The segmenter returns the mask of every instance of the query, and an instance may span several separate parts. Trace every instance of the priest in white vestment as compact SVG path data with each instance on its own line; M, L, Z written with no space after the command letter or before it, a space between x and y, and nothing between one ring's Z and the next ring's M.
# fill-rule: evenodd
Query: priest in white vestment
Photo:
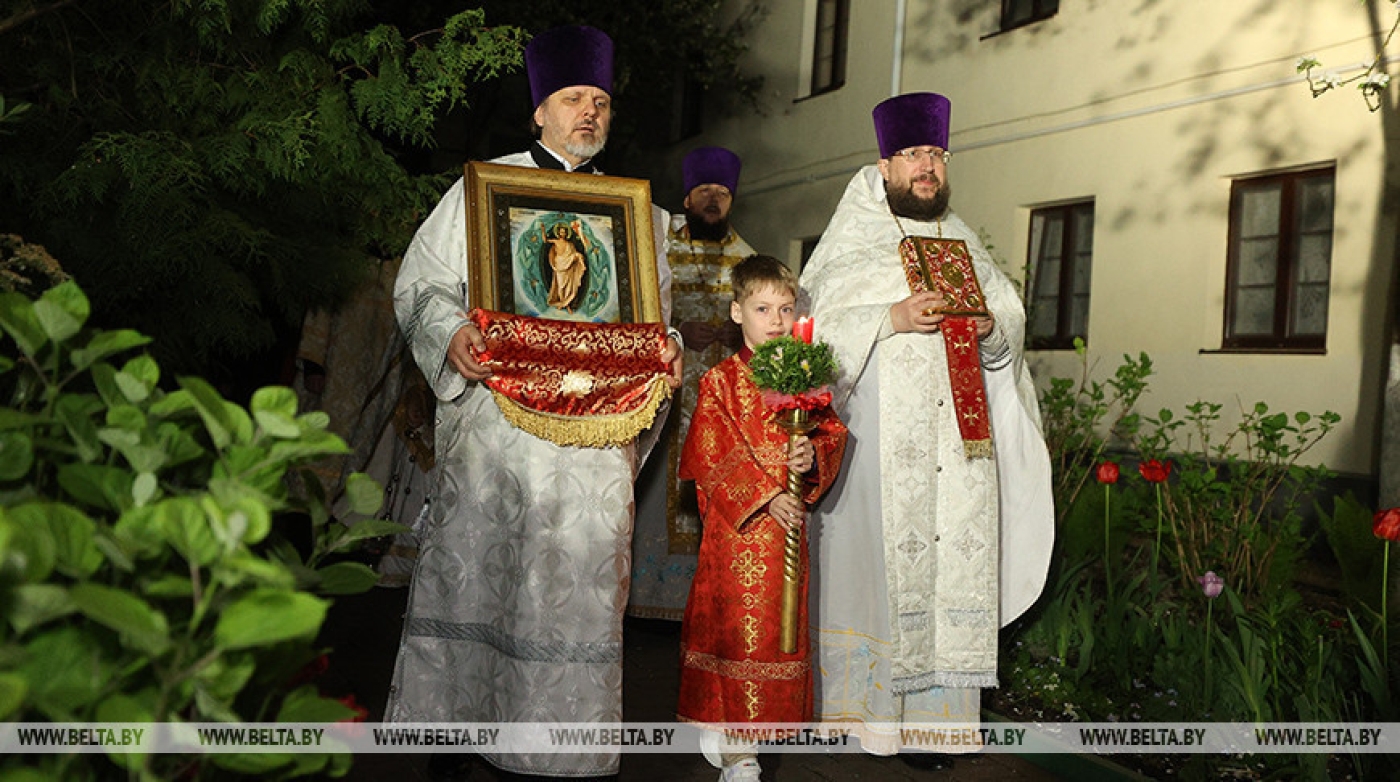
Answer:
M997 630L1028 609L1043 589L1054 531L1050 465L1031 376L1023 360L1024 308L1011 281L998 269L974 232L948 209L947 161L949 101L934 93L913 93L886 100L873 112L881 160L854 175L801 279L818 338L833 345L840 373L834 405L851 432L844 464L835 487L813 516L812 618L819 721L850 724L867 752L887 755L914 748L903 743L900 728L980 723L980 688L997 686ZM941 292L912 293L900 254L907 236L965 241L989 314L955 321L940 312L948 303ZM973 381L971 392L949 378L956 359L949 333L960 334ZM963 429L985 419L990 413L990 434L973 435Z
M628 599L634 480L638 464L637 445L600 448L561 446L533 436L507 422L483 381L490 373L474 356L486 348L480 331L467 320L467 240L463 181L459 178L422 225L408 249L395 287L396 318L437 397L436 460L439 481L422 539L385 721L500 723L621 723L622 617ZM540 140L530 149L492 162L590 173L590 160L603 149L611 119L612 41L596 28L570 27L543 32L529 43L525 55ZM486 761L511 772L560 777L606 776L618 772L618 752L549 753L526 746L481 752ZM671 363L673 387L681 380L680 342L672 338L662 358ZM669 321L669 268L658 258L663 317ZM663 246L668 215L653 207L655 247Z

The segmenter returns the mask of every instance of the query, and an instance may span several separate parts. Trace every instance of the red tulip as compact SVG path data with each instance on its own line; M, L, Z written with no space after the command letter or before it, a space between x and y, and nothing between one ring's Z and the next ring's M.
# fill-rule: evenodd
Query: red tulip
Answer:
M1378 537L1390 541L1400 541L1400 508L1391 508L1375 513L1373 519L1373 533Z
M1152 459L1138 465L1140 473L1145 480L1151 483L1164 483L1169 476L1171 465L1171 461L1163 462L1156 459Z
M1102 484L1113 484L1117 482L1120 474L1120 470L1118 464L1107 461L1098 465L1096 472L1097 481Z

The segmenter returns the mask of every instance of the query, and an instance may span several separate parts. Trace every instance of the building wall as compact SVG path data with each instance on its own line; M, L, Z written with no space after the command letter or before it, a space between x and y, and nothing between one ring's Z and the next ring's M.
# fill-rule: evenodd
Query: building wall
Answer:
M1343 422L1310 456L1342 472L1374 476L1386 361L1385 316L1396 243L1395 206L1384 199L1399 179L1387 153L1385 113L1370 113L1352 88L1314 99L1295 71L1296 58L1309 53L1336 67L1370 59L1372 17L1387 30L1395 12L1390 3L1308 0L1266 4L1219 3L1212 0L1066 0L1048 21L998 34L999 5L907 0L864 0L853 4L846 85L830 94L798 99L804 35L814 3L776 2L755 32L748 67L766 75L765 114L710 121L705 136L677 147L669 164L678 170L680 155L699 143L729 145L745 162L733 222L758 250L795 260L796 242L821 232L852 173L877 157L869 110L894 92L935 90L951 98L954 210L985 235L1005 269L1019 277L1027 252L1030 209L1090 197L1096 205L1088 358L1095 378L1109 377L1124 354L1149 353L1157 370L1141 411L1170 407L1179 415L1196 399L1224 403L1227 424L1260 400L1276 411L1338 412ZM1336 164L1336 203L1326 355L1233 354L1221 352L1230 185L1233 178L1328 163ZM1069 350L1032 353L1037 378L1079 375L1079 359Z

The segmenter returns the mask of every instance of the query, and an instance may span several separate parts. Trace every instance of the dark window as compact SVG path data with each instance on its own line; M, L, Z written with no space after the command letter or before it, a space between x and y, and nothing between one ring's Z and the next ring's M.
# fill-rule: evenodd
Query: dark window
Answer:
M817 6L815 39L813 53L811 94L814 95L834 90L842 86L845 80L850 5L849 0L818 0Z
M1058 10L1058 0L1002 0L1002 16L1001 29L1005 31L1049 18L1055 15Z
M1031 212L1028 263L1034 281L1027 299L1028 315L1028 336L1031 347L1042 349L1072 348L1076 337L1087 340L1093 242L1094 202L1081 203L1036 209Z
M804 269L820 241L821 236L815 236L802 239L801 241L799 265L799 271Z
M1237 180L1232 183L1231 194L1224 347L1240 349L1286 349L1319 350L1325 348L1332 248L1335 169L1331 168Z

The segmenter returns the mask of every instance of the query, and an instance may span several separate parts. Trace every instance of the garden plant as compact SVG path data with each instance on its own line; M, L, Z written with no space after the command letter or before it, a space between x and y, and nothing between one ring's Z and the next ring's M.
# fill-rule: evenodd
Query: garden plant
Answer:
M1002 682L992 708L1020 721L1285 722L1393 722L1387 599L1395 584L1382 515L1347 494L1329 494L1331 471L1303 458L1340 423L1335 413L1276 412L1262 401L1240 410L1226 423L1223 404L1204 401L1150 415L1137 411L1153 369L1148 355L1127 356L1108 381L1091 380L1083 343L1078 346L1083 373L1078 380L1054 378L1041 400L1055 472L1058 540L1045 593L1035 608L1003 633ZM1250 756L1160 755L1129 759L1140 770L1188 779L1245 778L1395 778L1397 762L1384 755L1277 754ZM1400 540L1400 510L1390 537Z
M10 722L331 722L355 718L354 707L323 696L298 673L324 653L315 641L333 595L365 591L377 580L372 568L341 554L361 540L399 532L401 526L373 520L347 527L332 519L315 480L299 481L307 490L293 494L287 477L319 458L346 452L322 413L298 414L296 396L284 387L258 389L247 408L228 401L198 377L162 378L158 364L143 351L150 340L134 331L86 329L90 303L71 280L44 291L37 299L14 291L0 293L0 399L0 675L0 718ZM199 779L247 775L272 778L343 774L351 759L345 754L113 754L21 755L0 758L0 780ZM363 514L377 511L383 493L371 479L356 474L346 488L352 505ZM288 540L309 537L310 543L297 547Z

